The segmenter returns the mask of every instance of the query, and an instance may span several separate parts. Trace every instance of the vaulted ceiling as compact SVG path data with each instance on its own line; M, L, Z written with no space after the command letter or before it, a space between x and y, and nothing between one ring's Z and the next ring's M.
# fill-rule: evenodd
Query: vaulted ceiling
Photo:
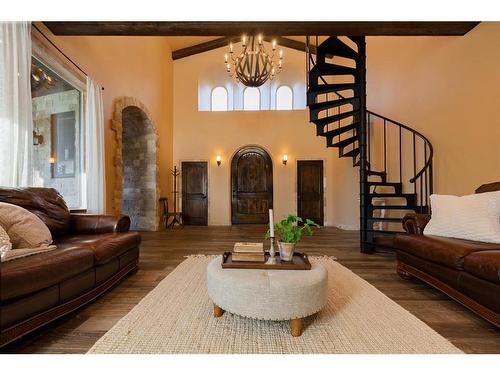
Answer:
M226 46L231 42L235 43L241 41L241 36L235 36L231 37L223 37L214 39L194 45L188 46L183 48L175 49L172 46L172 58L175 60L215 49ZM270 36L263 36L264 41L269 42L275 40L280 46L289 48L304 52L306 49L306 37L292 37ZM311 44L310 49L312 53L316 53L316 47ZM326 37L322 37L323 40Z

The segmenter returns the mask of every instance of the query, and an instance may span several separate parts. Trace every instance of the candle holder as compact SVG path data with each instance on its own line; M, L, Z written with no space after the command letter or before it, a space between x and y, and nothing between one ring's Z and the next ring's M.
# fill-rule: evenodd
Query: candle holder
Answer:
M277 260L275 251L274 246L274 237L270 237L270 249L269 251L270 255L268 259L265 264L277 264Z

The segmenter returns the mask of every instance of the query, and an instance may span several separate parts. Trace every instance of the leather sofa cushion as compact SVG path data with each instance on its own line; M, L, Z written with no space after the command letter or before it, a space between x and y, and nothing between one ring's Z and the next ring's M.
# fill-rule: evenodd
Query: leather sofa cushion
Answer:
M134 262L137 264L139 257L139 248L137 247L130 250L123 254L119 257L119 268L121 269L128 265L132 262Z
M78 246L66 246L50 252L39 254L2 263L0 277L0 300L5 301L17 297L23 296L57 284L89 269L93 267L94 263L94 255L91 249Z
M403 251L397 251L397 259L402 262L419 270L431 276L456 289L458 288L459 276L464 271L459 271L434 262L429 261L415 256L407 253Z
M100 265L105 263L116 257L118 257L129 250L139 246L141 239L140 234L136 232L125 232L123 233L117 232L100 234L90 235L74 235L66 236L57 240L56 243L59 246L75 245L88 248L93 252L95 265Z
M8 203L20 206L33 213L41 219L49 229L53 237L58 237L68 233L70 222L70 213L63 198L54 188L30 187L27 188L0 188L0 202Z
M56 285L50 287L16 300L9 303L0 305L0 327L2 330L11 326L23 320L45 311L55 306L59 303L59 287Z
M500 244L495 244L457 239L435 236L408 234L402 234L395 237L394 243L397 248L421 258L425 259L459 270L463 270L464 258L473 252L492 250L500 250Z
M79 274L72 278L62 282L59 285L59 291L60 303L66 302L81 295L90 290L94 287L96 282L95 269L93 268L80 274Z
M491 282L477 277L466 272L462 272L459 279L459 291L484 306L500 314L500 285Z
M97 266L95 269L96 284L101 284L112 276L119 271L119 262L118 258L113 258L112 260L104 264Z
M484 251L473 253L465 257L464 263L464 267L465 271L479 278L490 281L497 284L500 284L500 250L495 251Z

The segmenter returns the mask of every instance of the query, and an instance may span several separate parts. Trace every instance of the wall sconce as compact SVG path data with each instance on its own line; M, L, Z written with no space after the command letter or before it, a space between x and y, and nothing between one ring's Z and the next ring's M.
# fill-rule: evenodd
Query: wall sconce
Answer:
M35 146L42 145L44 140L44 139L43 135L39 134L34 130L33 131L33 145Z
M221 155L217 155L216 158L217 165L220 166L221 164Z
M50 164L54 164L55 162L55 158L54 157L50 157L49 160L49 162Z
M282 163L285 165L287 165L288 157L288 155L286 154L284 154L282 159Z

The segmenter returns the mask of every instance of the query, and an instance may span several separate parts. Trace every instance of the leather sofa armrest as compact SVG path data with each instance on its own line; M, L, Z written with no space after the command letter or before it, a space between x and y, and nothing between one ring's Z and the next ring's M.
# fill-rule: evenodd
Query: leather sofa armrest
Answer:
M70 229L73 233L80 234L99 234L115 232L127 232L130 227L130 218L126 216L100 215L88 214L71 214L70 223Z
M410 234L423 234L424 229L432 216L429 214L424 214L412 213L410 214L406 214L403 219L402 224L405 231Z

